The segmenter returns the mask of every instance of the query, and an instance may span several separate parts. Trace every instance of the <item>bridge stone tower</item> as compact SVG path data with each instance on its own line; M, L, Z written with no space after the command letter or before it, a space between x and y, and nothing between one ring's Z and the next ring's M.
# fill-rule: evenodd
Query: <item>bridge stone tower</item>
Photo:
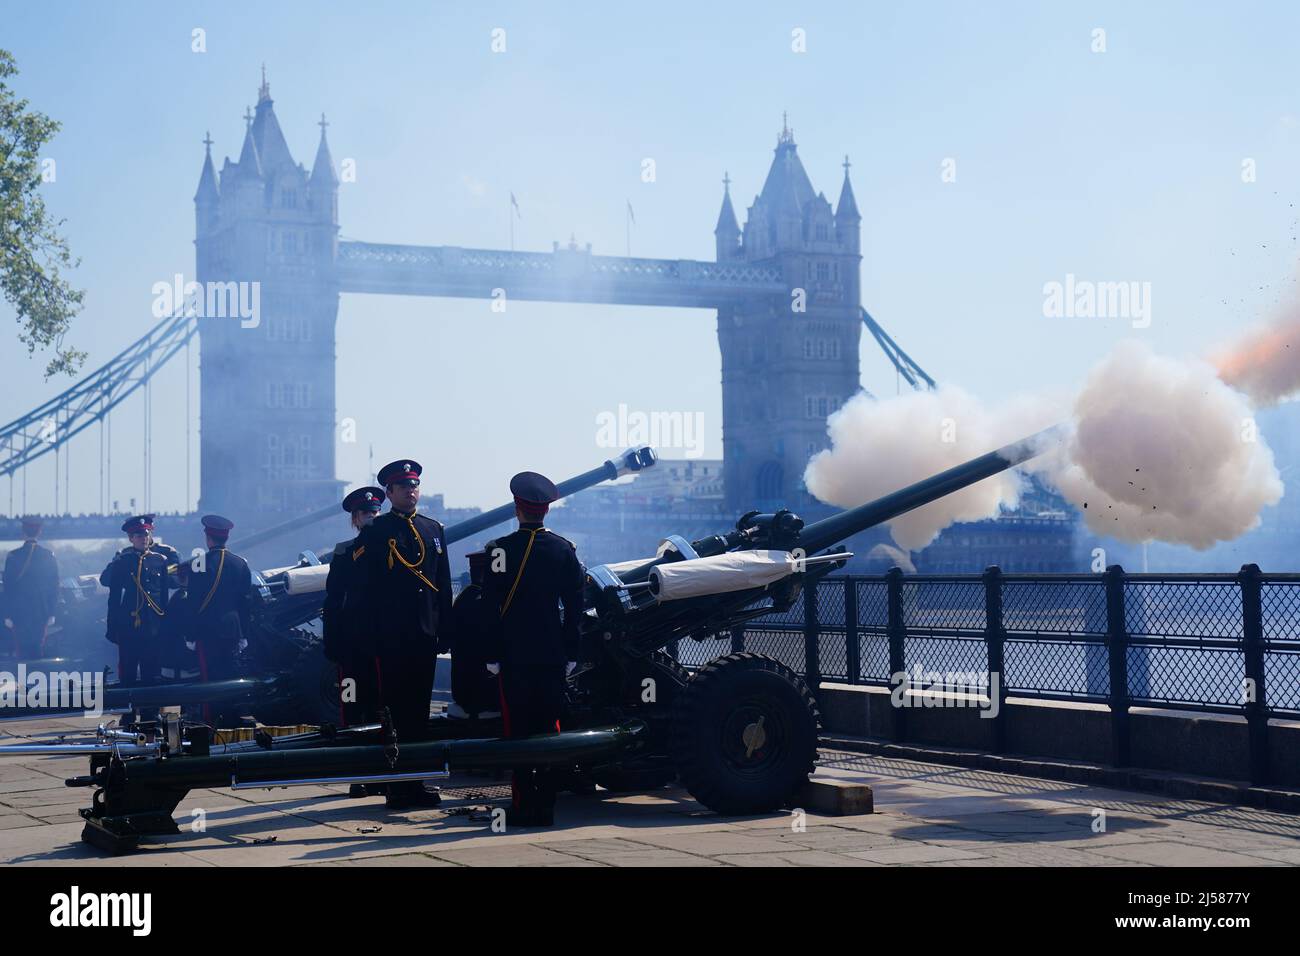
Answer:
M339 499L340 483L335 478L335 328L339 296L334 275L338 231L337 182L322 116L319 144L311 173L294 162L275 114L264 72L255 111L245 112L246 130L238 162L225 159L218 177L214 171L209 137L195 202L197 278L211 303L215 283L257 283L255 299L252 286L241 286L245 301L259 302L258 320L212 316L210 307L200 322L201 466L200 509L240 517L306 511Z
M823 193L815 193L797 153L792 133L787 126L779 135L773 161L760 194L750 206L743 232L737 222L729 194L729 179L724 179L724 197L715 232L717 261L776 267L793 291L789 297L756 298L718 309L718 335L722 361L724 491L728 510L803 508L814 501L802 485L803 470L811 454L827 446L825 419L860 389L859 344L862 327L859 280L861 219L849 180L847 157L839 201L834 211Z

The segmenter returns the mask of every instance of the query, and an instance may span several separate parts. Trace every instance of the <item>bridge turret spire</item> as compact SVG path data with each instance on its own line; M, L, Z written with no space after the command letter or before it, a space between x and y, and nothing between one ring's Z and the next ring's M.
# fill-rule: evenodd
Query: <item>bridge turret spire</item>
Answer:
M751 209L745 235L749 258L764 258L777 251L799 249L804 245L805 220L812 205L819 200L799 157L787 117L783 113L783 126L763 188ZM829 217L830 209L827 203L825 211ZM755 242L749 249L751 236Z
M788 127L788 120L787 113L783 111L783 121L782 130L778 137L778 147L784 145L794 146L793 134L792 130Z
M716 251L716 261L738 257L739 252L740 228L734 211L729 192L730 179L728 174L724 172L724 197L715 229Z
M263 65L263 76L254 117L251 123L251 130L256 146L262 170L268 174L276 174L286 167L294 169L295 165L274 111L268 83L265 77L265 65Z
M211 150L212 141L209 133L205 133L205 138L203 142L205 146L205 155L199 183L194 199L195 203L214 202L219 198L219 191L212 159Z
M326 129L329 125L323 112L318 124L321 129L320 139L308 185L308 193L313 213L323 222L337 224L337 203L339 179L335 171L331 153L327 142ZM333 232L330 236L330 243L334 241Z
M837 204L835 216L837 224L855 224L860 223L861 219L850 182L849 172L850 164L847 154L843 164L845 172L840 196Z
M327 140L326 129L329 124L323 112L317 125L321 128L320 138L310 178L310 187L314 190L321 188L335 188L339 181L335 172L331 154Z
M251 109L246 109L244 117L246 124L246 130L238 162L238 172L241 177L254 177L261 178L262 172L262 167L253 132L254 117Z

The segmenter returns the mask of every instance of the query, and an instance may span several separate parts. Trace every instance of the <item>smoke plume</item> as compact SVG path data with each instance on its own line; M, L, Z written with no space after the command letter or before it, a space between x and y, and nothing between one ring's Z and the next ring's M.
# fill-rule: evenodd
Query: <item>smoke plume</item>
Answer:
M1215 352L1211 359L1223 381L1247 395L1259 407L1275 404L1300 390L1300 302L1292 299L1271 322L1246 334L1233 343Z
M827 421L833 447L812 457L804 476L808 489L821 500L840 507L852 507L1062 421L1068 437L1027 466L1079 508L1093 532L1127 541L1160 540L1203 549L1238 536L1259 524L1261 508L1278 502L1284 490L1269 448L1254 426L1252 403L1275 400L1300 388L1300 317L1245 338L1214 364L1203 360L1162 357L1137 342L1124 342L1093 369L1073 400L1041 395L991 408L954 386L877 402L860 394ZM901 547L915 550L927 544L948 524L994 517L1017 503L1021 478L1005 472L891 522L891 535Z
M861 392L827 420L832 447L815 455L806 469L805 482L810 492L824 502L845 508L854 507L1027 435L1055 422L1050 407L1019 402L991 409L960 388L944 385L932 392L912 392L878 402ZM960 521L972 521L996 515L1002 507L1014 507L1019 500L1021 477L1009 470L897 518L889 524L892 537L900 547L914 551L927 545L945 526Z
M1136 342L1124 342L1092 371L1073 406L1073 432L1065 449L1043 462L1044 476L1084 513L1088 526L1097 533L1128 541L1159 540L1203 549L1237 537L1259 525L1261 508L1278 503L1284 490L1270 449L1255 427L1251 405L1246 396L1221 380L1209 362L1161 357Z

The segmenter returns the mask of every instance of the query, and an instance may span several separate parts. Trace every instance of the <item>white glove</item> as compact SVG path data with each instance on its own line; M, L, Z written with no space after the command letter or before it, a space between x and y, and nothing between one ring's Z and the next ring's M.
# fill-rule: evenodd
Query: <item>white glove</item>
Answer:
M500 670L500 663L486 663L485 666L487 671L494 676L498 675Z
M11 619L5 617L4 621L4 625L9 628L13 628L13 623Z
M575 670L577 666L577 662L573 661L566 662L566 677L572 675Z
M47 626L53 626L55 622L55 616L50 616L47 621Z
M191 641L186 641L185 645L189 651L196 651L196 643Z
M238 643L237 647L237 651L240 652L244 651L248 645L247 639L241 639Z

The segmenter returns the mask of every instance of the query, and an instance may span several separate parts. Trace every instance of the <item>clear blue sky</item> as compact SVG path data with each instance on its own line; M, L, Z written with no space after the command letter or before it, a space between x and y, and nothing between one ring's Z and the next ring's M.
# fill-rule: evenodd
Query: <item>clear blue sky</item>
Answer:
M2 44L19 60L18 91L65 126L47 151L59 168L45 195L83 263L75 279L89 293L71 338L97 365L149 327L152 283L193 271L193 204L205 130L212 130L215 160L239 153L243 108L254 101L262 61L294 157L310 165L324 109L335 159L355 158L359 177L339 194L343 235L377 241L505 247L509 190L519 197L518 248L546 250L571 234L610 255L623 252L625 201L635 208L634 255L711 259L723 170L729 170L740 216L761 185L785 109L813 184L835 200L847 152L863 218L863 302L929 372L989 398L1075 381L1123 335L1141 335L1165 352L1198 352L1262 315L1294 284L1300 168L1300 98L1294 66L1300 11L1289 3L969 3L955 2L702 4L6 3ZM340 311L338 413L359 420L361 442L339 456L339 478L365 480L369 442L379 462L407 454L425 461L428 491L444 491L449 505L493 505L504 498L503 478L525 466L566 477L600 461L595 416L625 403L635 409L704 412L707 457L721 455L719 367L714 315L701 311L515 303L503 317L476 301L344 297ZM1042 285L1065 277L1152 282L1152 328L1137 333L1118 320L1044 318ZM185 508L182 367L166 371L155 394L154 509ZM0 421L14 418L56 391L13 340L0 338ZM140 480L137 402L114 420L113 496L125 504ZM388 403L393 375L425 375L435 388L424 414L394 416ZM72 511L97 509L99 487L94 444L73 453ZM862 384L881 395L893 392L895 376L866 340ZM48 510L51 460L31 468L28 509ZM506 29L507 53L490 52L490 30ZM207 53L190 52L192 28L206 29ZM640 182L642 158L656 159L657 183ZM1255 159L1259 181L1242 184L1241 161ZM807 53L791 52L792 29L806 29ZM1105 29L1107 53L1091 53L1092 30ZM942 183L940 165L954 157L958 181Z

